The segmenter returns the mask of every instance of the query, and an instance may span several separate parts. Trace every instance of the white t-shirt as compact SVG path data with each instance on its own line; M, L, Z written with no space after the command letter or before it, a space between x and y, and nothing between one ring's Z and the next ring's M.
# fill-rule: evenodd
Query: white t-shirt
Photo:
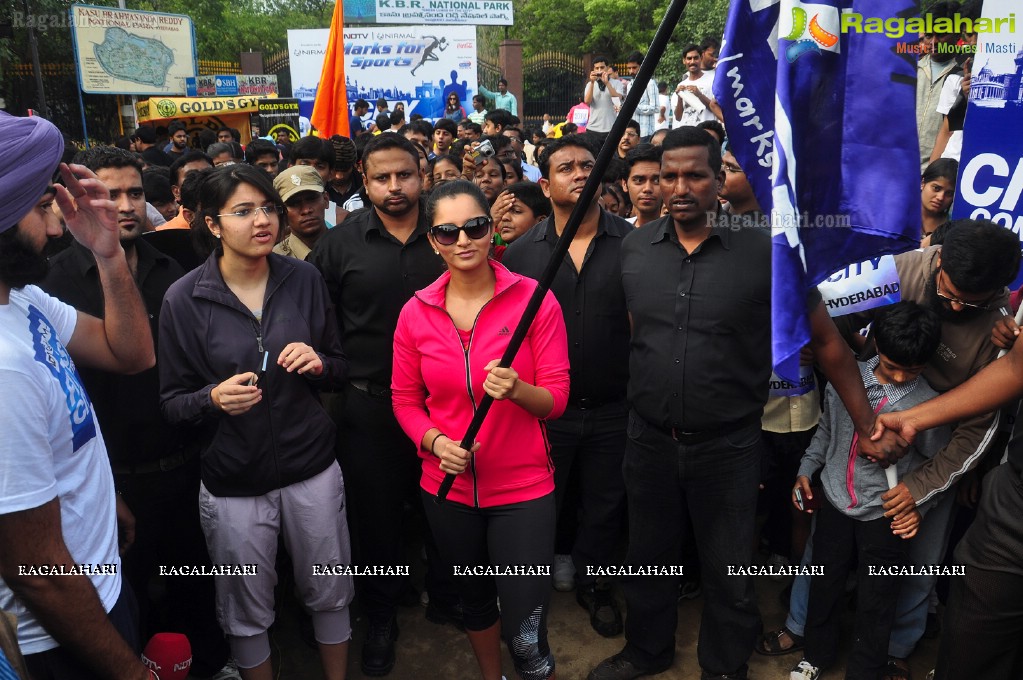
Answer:
M0 515L39 507L56 497L60 499L63 539L76 565L113 565L117 573L89 575L105 609L109 612L119 596L121 585L113 479L104 442L92 405L64 344L70 340L77 322L77 311L33 286L11 291L9 304L0 306ZM59 646L0 579L0 608L18 616L18 638L23 654L38 653Z
M708 106L699 111L688 105L683 109L681 118L674 122L673 127L690 126L697 126L700 122L717 119ZM713 73L703 73L700 78L693 80L687 78L681 81L677 86L691 86L695 85L706 98L711 101L716 101L712 91L714 77ZM673 108L677 99L673 98Z
M665 110L664 115L665 116L664 121L658 122L659 113L655 114L655 131L669 128L673 117L673 113L671 107L673 104L668 95L658 94L658 107L664 107Z
M940 93L936 111L944 116L950 111L960 93L963 76L951 74L945 80ZM961 154L963 130L957 130L952 132L940 157L953 159L959 162Z

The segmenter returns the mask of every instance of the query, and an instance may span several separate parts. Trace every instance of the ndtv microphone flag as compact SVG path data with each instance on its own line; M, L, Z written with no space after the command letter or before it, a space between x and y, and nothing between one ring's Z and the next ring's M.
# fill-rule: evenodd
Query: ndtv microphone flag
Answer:
M805 292L844 266L884 254L904 251L918 245L920 229L919 157L915 112L916 57L896 52L896 39L881 32L866 32L873 20L904 19L917 15L914 3L906 0L832 0L809 4L795 0L732 0L713 90L725 114L730 147L747 175L762 209L770 215L772 227L772 347L776 375L798 382L799 349L811 339ZM839 20L848 12L863 18L859 23Z
M343 1L338 0L335 6L332 18L328 42L310 123L319 131L321 137L328 138L334 135L349 136L349 113L344 62Z

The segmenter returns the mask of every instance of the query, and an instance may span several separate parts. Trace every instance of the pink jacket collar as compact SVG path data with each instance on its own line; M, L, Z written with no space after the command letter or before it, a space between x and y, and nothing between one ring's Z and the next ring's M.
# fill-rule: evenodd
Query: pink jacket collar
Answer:
M425 288L420 290L415 293L416 298L428 305L444 308L446 289L451 277L450 272L446 271L434 282ZM494 271L496 276L495 297L520 281L523 277L510 271L500 263L488 257L487 263Z

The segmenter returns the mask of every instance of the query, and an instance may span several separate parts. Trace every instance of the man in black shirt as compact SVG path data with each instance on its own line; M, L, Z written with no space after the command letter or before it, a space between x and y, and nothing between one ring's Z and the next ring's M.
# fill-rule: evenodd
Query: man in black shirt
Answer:
M420 471L416 449L394 419L390 392L394 333L400 311L416 290L426 287L444 271L443 260L434 254L427 238L428 225L420 203L422 180L417 149L401 135L382 134L369 141L363 153L364 183L371 208L355 212L318 241L308 259L322 271L337 314L343 344L350 361L350 384L345 391L344 421L339 436L339 460L345 477L355 563L366 565L406 565L402 520L404 500L417 496ZM388 675L395 663L394 642L397 638L396 603L409 586L407 578L368 576L357 580L357 591L370 623L362 654L362 672L368 676ZM452 610L455 600L444 602L441 587L432 583L430 577L427 584L433 618L443 617L445 605ZM430 561L433 568L441 567L439 558Z
M591 574L592 568L611 566L625 520L625 488L621 473L628 408L625 399L628 377L629 325L621 279L620 252L622 241L633 229L627 221L601 210L594 196L551 287L562 308L568 332L571 373L571 393L565 414L547 424L555 468L555 490L560 514L573 465L578 467L580 517L578 534L569 546L578 575L577 601L590 611L591 624L600 635L611 637L622 632L621 616L611 595L610 582ZM553 214L519 238L505 251L502 261L510 270L534 278L540 278L594 165L594 155L588 144L579 136L567 136L548 144L540 155L541 188L552 201Z
M220 672L228 657L228 646L215 618L213 577L166 578L163 601L152 601L149 585L161 565L175 564L202 565L210 562L200 525L198 504L199 466L198 448L185 430L167 425L159 410L159 380L156 366L135 375L119 375L80 366L79 373L95 407L107 447L116 487L136 518L136 542L124 557L124 574L138 598L141 630L145 638L167 629L184 632L192 642L193 658L192 674L205 678ZM179 264L140 238L145 216L145 198L142 187L141 163L132 155L114 147L95 147L76 156L74 161L91 169L107 187L118 210L121 243L147 310L155 344L162 301L167 289L185 273ZM68 304L101 319L104 315L104 297L96 260L91 252L76 241L51 260L51 269L41 288Z
M744 680L748 659L761 626L751 577L733 571L751 564L756 503L760 478L760 422L771 372L771 241L767 229L734 228L719 214L717 197L724 180L719 144L700 129L685 127L671 131L664 139L659 187L670 214L634 230L622 243L622 280L632 327L628 397L631 407L623 472L628 496L629 518L628 564L638 567L669 567L679 564L681 529L691 516L701 562L705 598L698 648L703 680ZM666 670L674 660L678 575L657 575L622 579L628 610L625 650L601 663L589 676L590 680L625 680ZM874 419L854 359L825 310L815 289L811 289L807 307L811 309L812 349L826 376L836 387L861 435L861 451L882 459L891 442L868 442Z
M149 127L140 127L135 132L131 139L135 146L136 151L140 152L144 160L150 165L169 167L173 161L173 159L156 146L156 134L154 129Z

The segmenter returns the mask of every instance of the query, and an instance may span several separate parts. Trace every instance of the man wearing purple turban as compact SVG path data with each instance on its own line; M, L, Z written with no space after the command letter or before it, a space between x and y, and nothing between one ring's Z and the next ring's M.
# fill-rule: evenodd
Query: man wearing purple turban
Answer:
M156 363L148 320L120 244L116 207L102 183L84 166L60 164L64 186L53 186L50 181L64 148L59 131L43 118L19 118L0 113L0 145L5 151L0 173L0 500L0 607L18 617L18 642L31 675L40 680L98 679L149 680L153 675L140 660L133 594L122 586L119 551L133 540L134 520L116 501L106 449L89 398L82 387L74 361L108 371L135 373ZM47 264L41 253L48 238L61 235L60 223L52 209L56 201L73 236L95 255L105 298L104 320L80 313L31 285L45 276Z

